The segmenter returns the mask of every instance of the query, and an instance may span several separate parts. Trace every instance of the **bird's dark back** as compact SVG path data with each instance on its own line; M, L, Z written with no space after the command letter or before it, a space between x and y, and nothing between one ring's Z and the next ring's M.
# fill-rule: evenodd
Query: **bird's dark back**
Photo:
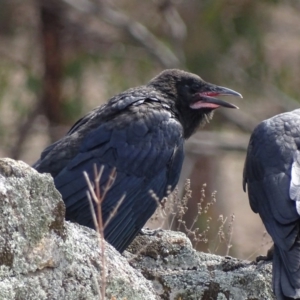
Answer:
M250 205L254 212L259 213L268 232L273 239L275 245L274 249L273 268L273 288L278 299L288 299L285 297L290 297L298 300L300 296L300 240L299 236L300 216L300 119L300 109L288 113L284 113L264 121L257 126L252 135L249 144L244 171L244 191L247 188Z
M247 159L245 163L244 176L245 178L247 173L256 171L251 169L256 168L260 170L260 173L253 177L261 176L265 175L265 172L270 172L272 173L282 171L289 173L293 158L293 152L298 149L300 149L300 109L287 113L279 114L272 118L266 120L262 122L256 127L251 136L247 153Z
M126 196L116 215L107 226L105 230L105 238L120 251L123 251L154 212L158 204L150 191L154 192L159 200L166 196L168 190L173 190L178 181L183 161L183 129L169 105L167 100L158 93L154 93L143 88L141 94L136 88L133 92L128 91L113 98L105 105L94 110L76 123L65 137L49 147L42 153L41 158L34 166L38 171L51 173L57 188L62 195L66 206L66 218L90 227L94 227L89 205L86 198L87 185L83 176L85 170L93 181L94 175L94 165L105 167L100 184L101 188L105 186L108 177L113 168L116 168L117 176L115 182L102 204L104 222L108 219L112 211L124 194Z

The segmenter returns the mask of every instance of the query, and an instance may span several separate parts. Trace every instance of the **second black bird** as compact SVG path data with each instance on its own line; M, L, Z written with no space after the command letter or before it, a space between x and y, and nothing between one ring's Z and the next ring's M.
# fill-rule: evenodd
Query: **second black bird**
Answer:
M300 299L300 108L291 112L280 114L264 121L257 126L253 132L250 139L244 170L244 190L248 189L248 195L251 207L254 212L259 214L268 232L274 240L273 263L273 289L278 300L293 299Z
M237 108L236 106L214 97L221 95L242 96L233 90L205 82L198 76L178 69L164 71L146 85L130 89L113 97L105 104L95 109L78 121L64 137L44 150L40 159L33 165L40 173L48 172L53 176L56 187L61 193L66 206L66 219L93 228L94 224L86 194L88 186L82 172L86 171L92 179L94 175L94 163L99 167L104 165L104 172L101 177L100 189L103 189L113 168L116 168L117 175L114 184L107 194L102 204L102 218L106 221L122 196L126 195L117 211L105 228L104 235L105 239L119 251L123 252L154 212L158 204L150 193L151 189L160 200L167 195L168 190L173 190L177 184L181 170L184 156L184 140L188 138L194 133L198 126L204 125L212 116L215 109L219 107Z

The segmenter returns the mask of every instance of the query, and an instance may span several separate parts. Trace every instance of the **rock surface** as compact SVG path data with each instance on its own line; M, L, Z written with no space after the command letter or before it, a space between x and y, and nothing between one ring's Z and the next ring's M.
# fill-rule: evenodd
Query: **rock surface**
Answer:
M0 300L21 299L29 300L34 299L101 299L100 292L103 282L101 278L104 271L101 264L102 258L96 231L64 221L64 205L60 195L56 190L51 177L38 173L23 162L0 158ZM105 244L106 299L112 300L159 299L203 299L224 299L253 300L274 299L271 289L271 263L262 262L258 264L231 258L196 252L187 237L183 233L167 231L158 231L155 235L139 235L122 257L111 245Z
M51 177L38 173L23 162L6 159L0 159L0 166L0 271L0 300L18 299L31 300L53 299L57 300L100 299L99 290L102 283L101 278L101 257L96 232L90 229L64 221L64 205L60 195L56 190ZM106 245L106 266L107 274L106 299L157 299L150 282L128 265L127 261L111 245Z
M268 300L275 299L272 292L271 280L272 270L272 264L269 262L261 262L257 263L253 262L239 260L228 256L224 257L205 253L201 253L194 250L190 241L183 233L164 230L158 230L154 236L138 236L130 246L125 255L130 264L136 269L140 270L147 279L151 280L158 296L162 299L194 299L209 300L214 299L221 300Z

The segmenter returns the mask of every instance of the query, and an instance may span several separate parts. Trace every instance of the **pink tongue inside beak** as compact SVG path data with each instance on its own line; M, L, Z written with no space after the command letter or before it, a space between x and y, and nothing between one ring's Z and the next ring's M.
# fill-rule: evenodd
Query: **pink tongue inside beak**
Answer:
M221 105L219 105L212 103L199 101L194 103L190 106L193 109L206 108L210 108L215 109L213 108L217 108ZM202 92L201 95L209 97L214 97L219 95L219 93L215 92Z
M199 101L197 102L196 102L189 106L193 109L206 108L218 108L219 106L219 105L211 103L203 102Z

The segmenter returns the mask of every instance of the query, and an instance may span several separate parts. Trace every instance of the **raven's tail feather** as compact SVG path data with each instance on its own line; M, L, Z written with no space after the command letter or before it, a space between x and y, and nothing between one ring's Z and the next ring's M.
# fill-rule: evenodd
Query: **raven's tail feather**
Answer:
M299 267L295 272L295 267L300 264L298 260L292 261L291 259L296 251L298 254L300 251L300 240L294 244L294 245L290 251L285 251L274 245L273 264L273 290L276 295L276 300L300 299L300 271Z

